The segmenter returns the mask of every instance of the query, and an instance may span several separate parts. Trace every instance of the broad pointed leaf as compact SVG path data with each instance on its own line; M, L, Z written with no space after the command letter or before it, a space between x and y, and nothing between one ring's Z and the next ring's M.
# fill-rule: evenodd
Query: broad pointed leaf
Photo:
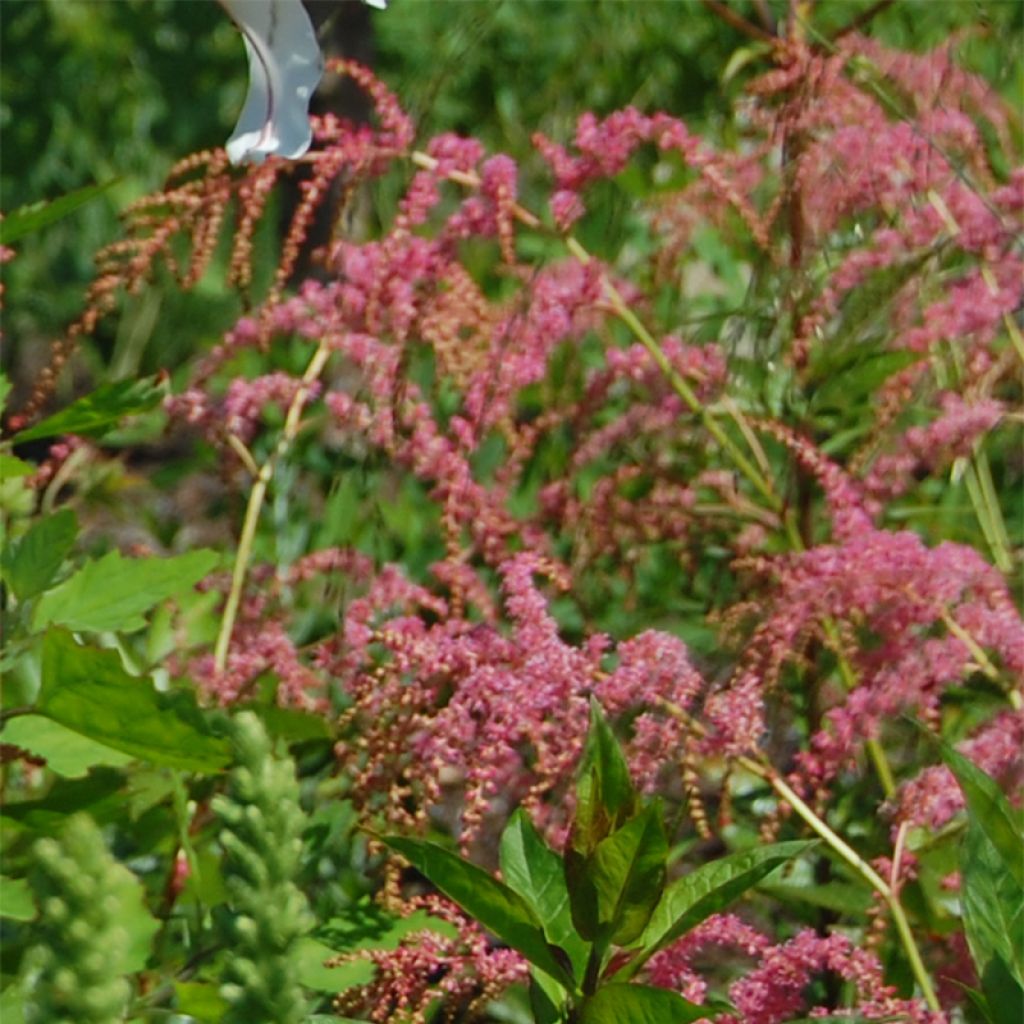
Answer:
M632 815L636 804L636 794L623 753L596 700L591 697L589 730L581 761L577 792L577 807L571 830L570 843L572 849L584 855L591 853L599 842L618 828Z
M639 937L646 927L664 889L668 845L661 819L660 805L651 805L599 844L587 864L587 872L592 883L598 905L599 927L602 939L618 945L626 945Z
M647 986L612 983L603 986L583 1003L579 1017L580 1024L689 1024L708 1015L708 1009L691 1003L669 990Z
M541 922L548 940L564 949L569 955L576 969L580 970L585 962L586 944L576 933L572 922L568 892L561 858L545 843L525 812L520 808L511 817L502 835L500 847L500 863L503 879L507 885L525 899Z
M816 845L816 841L795 841L759 847L715 860L678 879L668 886L639 941L641 955L627 967L629 977L652 955L686 933L706 918L721 911L780 866Z
M1004 861L1005 869L1019 886L1024 886L1024 858L1022 854L1024 838L1015 820L1008 801L996 782L966 757L947 744L942 744L942 756L963 791L971 823L981 829Z
M559 982L572 989L573 981L564 965L557 960L545 937L541 923L532 909L520 895L482 869L434 843L409 837L387 836L381 840L404 857L434 885L485 928Z

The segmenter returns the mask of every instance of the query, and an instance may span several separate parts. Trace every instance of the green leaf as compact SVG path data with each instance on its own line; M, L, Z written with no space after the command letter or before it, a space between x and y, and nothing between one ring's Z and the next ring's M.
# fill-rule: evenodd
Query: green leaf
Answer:
M325 967L323 962L337 955L335 950L311 937L306 936L298 941L296 953L296 977L301 984L315 991L334 994L343 992L354 987L368 984L373 979L375 972L373 964L368 960L356 959L335 967Z
M632 815L636 804L636 795L627 764L617 741L597 701L591 696L590 709L590 725L581 761L577 792L577 806L570 833L570 848L583 856L589 855L600 841L617 829Z
M706 918L721 911L780 866L815 846L816 841L798 841L758 847L711 861L670 884L663 895L639 941L641 954L626 969L629 977L652 955L680 937Z
M565 987L542 971L530 965L530 981L528 994L530 1009L533 1014L535 1024L561 1024L566 1018L566 1009L569 1003L568 993Z
M586 944L577 934L573 926L565 874L561 858L546 845L526 813L520 808L511 817L502 835L500 846L500 864L504 882L527 901L543 925L547 939L567 951L576 969L581 969L585 962Z
M16 879L0 876L0 917L21 921L29 921L35 918L37 912L34 901L31 888L27 880L22 878Z
M1016 822L1007 799L995 782L968 759L947 744L940 744L941 755L962 788L967 808L968 827L961 849L960 863L962 880L961 905L966 935L980 978L993 978L994 986L1005 976L1024 989L1024 836ZM989 998L990 1009L995 1016L997 1008Z
M1003 860L1005 869L1019 886L1024 887L1024 837L1015 820L1008 801L996 782L966 757L947 744L942 744L942 758L957 780L964 794L970 826L979 828Z
M0 481L30 475L34 472L34 468L31 464L11 455L0 453Z
M16 545L8 545L0 559L0 570L5 581L19 600L24 601L43 591L51 581L74 544L78 529L76 517L70 509L64 509L36 521Z
M12 744L45 759L49 768L55 772L66 777L82 777L95 765L121 766L134 760L127 754L95 741L86 736L71 730L42 715L24 715L15 718L8 723L0 735L1 742Z
M872 893L864 887L840 882L834 882L821 885L781 882L777 884L763 884L759 886L759 892L782 902L807 904L843 914L861 915L867 912L872 902Z
M210 572L220 560L214 551L198 550L170 558L124 559L118 551L112 551L98 561L90 561L68 579L42 596L33 615L33 628L38 631L53 623L66 626L74 630L104 631L109 630L131 631L144 627L145 621L141 614L167 598L192 586Z
M579 1017L580 1024L687 1024L707 1016L707 1008L693 1004L669 990L647 986L613 983L602 986L582 1004Z
M1024 891L1014 879L1002 854L991 841L985 830L970 812L967 831L961 850L961 905L966 936L980 977L985 978L995 960L1002 960L1018 983L1024 985Z
M24 1003L26 982L19 978L7 986L0 995L0 1019L6 1024L24 1024Z
M63 434L96 435L117 424L126 416L146 411L158 405L164 396L166 388L156 376L138 379L119 381L104 385L92 393L77 400L63 410L16 434L12 440L16 444Z
M984 1001L988 1011L987 1015L992 1024L1020 1024L1022 1010L1024 1010L1024 987L1011 971L1002 957L997 954L991 958L985 969L981 982ZM1024 932L1017 930L1016 939L1018 949L1024 942Z
M434 843L408 837L388 836L381 840L404 857L434 885L485 928L559 982L572 989L573 981L566 969L556 958L548 944L540 922L526 901L512 889L492 877L482 869Z
M125 973L133 973L141 971L145 968L151 952L154 938L163 924L149 912L146 902L144 884L126 868L123 868L133 884L124 886L120 924L128 932L129 940L124 967Z
M20 207L4 216L0 223L0 245L9 245L21 238L38 231L66 217L82 206L92 201L117 184L120 179L113 179L104 183L81 188L51 200L43 200Z
M603 944L626 945L639 937L647 926L664 888L668 845L661 819L660 806L651 805L599 843L591 856L582 860L567 857L566 867L574 921L581 934Z
M157 694L150 680L128 675L117 652L79 646L67 632L53 629L43 639L41 685L35 711L90 739L144 760L188 771L216 772L231 760L226 740L212 735L193 700L188 696Z
M192 982L174 981L174 986L176 1009L180 1014L195 1018L197 1021L206 1022L220 1021L231 1005L219 994L219 985L207 982Z

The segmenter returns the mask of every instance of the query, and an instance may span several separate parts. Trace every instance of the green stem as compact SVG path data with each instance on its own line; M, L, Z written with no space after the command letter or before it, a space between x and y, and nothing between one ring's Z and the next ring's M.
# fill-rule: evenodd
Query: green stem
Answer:
M925 967L905 913L899 900L898 891L891 886L809 807L784 780L773 772L765 770L749 759L740 760L749 771L756 767L777 792L793 809L825 842L832 849L879 893L885 901L892 917L915 978L930 1009L939 1013L941 1008L929 975Z
M898 892L806 803L771 766L742 754L735 760L741 767L768 783L783 801L847 864L882 897L888 907L915 978L930 1009L940 1011L941 1007L900 901ZM696 735L706 735L707 730L679 706L663 700L658 703L671 715L686 723L687 727Z
M695 415L699 416L708 431L728 454L738 469L766 499L775 511L781 511L782 503L770 484L757 468L742 452L721 426L710 411L700 400L684 378L675 369L656 340L629 307L618 290L606 276L603 281L605 292L616 314L630 329L645 347L675 391ZM573 236L566 238L567 248L584 264L591 262L592 258L589 253Z
M971 461L977 476L984 510L989 519L993 537L996 543L992 554L997 566L1004 573L1012 572L1013 562L1009 551L1011 546L991 472L990 464L986 454L979 443L972 455Z
M322 340L313 355L289 407L284 426L274 451L260 467L250 493L233 569L231 585L222 616L214 651L214 666L216 674L223 672L226 666L229 648L261 510L276 464L284 455L297 434L302 412L310 393L311 384L319 377L331 351Z

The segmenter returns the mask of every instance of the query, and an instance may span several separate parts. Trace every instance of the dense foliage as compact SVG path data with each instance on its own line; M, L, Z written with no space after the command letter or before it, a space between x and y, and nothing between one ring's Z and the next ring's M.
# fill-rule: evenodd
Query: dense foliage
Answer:
M624 25L609 53L652 35L657 56L639 94L620 68L556 102L546 92L572 5L552 5L552 31L492 40L452 75L467 85L424 107L419 126L386 82L404 47L408 77L430 50L426 11L396 4L380 77L352 59L329 60L329 74L359 86L373 122L320 113L308 155L237 170L213 147L176 162L160 190L125 206L120 239L100 249L83 309L8 401L0 457L4 595L2 989L3 1018L157 1021L467 1020L775 1024L814 1016L1009 1023L1024 993L1024 874L1020 863L1024 666L1021 431L1024 177L1019 116L990 81L961 65L957 36L916 53L871 35L873 8L792 4L701 8L694 37L657 34L674 5L592 5L598 34ZM101 188L11 212L0 222L4 269L40 267L39 238L111 196ZM537 90L511 98L495 66L536 53ZM482 36L537 5L468 6ZM9 284L8 339L40 328ZM489 79L509 155L482 99ZM84 396L62 399L75 378L95 378ZM596 107L565 126L565 105ZM41 16L18 6L11 27Z

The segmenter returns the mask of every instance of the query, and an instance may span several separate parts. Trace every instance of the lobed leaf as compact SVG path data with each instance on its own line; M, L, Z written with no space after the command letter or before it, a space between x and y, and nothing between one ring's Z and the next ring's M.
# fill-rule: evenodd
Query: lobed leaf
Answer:
M41 688L34 710L71 730L104 745L151 762L188 771L217 772L230 760L227 741L211 734L192 698L157 693L149 679L132 676L124 668L117 652L78 645L68 632L53 629L43 638Z
M114 630L126 632L142 628L145 624L142 614L167 598L193 586L217 565L220 556L209 550L198 550L170 558L125 559L118 551L111 551L98 561L90 561L68 579L42 596L36 607L32 625L38 631L51 624L63 625L75 630L101 631Z
M17 544L8 544L0 558L0 571L4 580L19 600L24 601L43 591L49 584L73 546L78 530L75 514L69 509L62 509L55 513L36 520Z
M84 776L95 765L122 766L134 760L130 755L94 740L41 715L22 715L11 720L4 728L0 738L6 744L11 744L46 760L48 767L58 774L72 778Z

